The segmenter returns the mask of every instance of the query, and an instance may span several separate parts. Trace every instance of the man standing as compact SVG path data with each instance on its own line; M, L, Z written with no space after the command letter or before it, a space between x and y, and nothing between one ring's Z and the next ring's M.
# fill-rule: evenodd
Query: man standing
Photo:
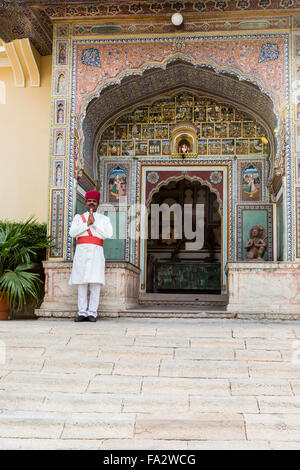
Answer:
M113 232L111 223L108 217L96 212L99 205L100 193L96 191L87 191L85 198L86 199L85 206L88 211L81 215L76 214L71 225L70 232L70 236L77 239L77 245L73 261L73 265L69 285L73 284L78 285L78 315L74 320L78 322L85 321L90 321L95 322L97 317L97 311L99 303L101 284L104 285L105 281L105 262L103 250L103 238L112 238ZM90 290L90 298L88 304L88 287Z

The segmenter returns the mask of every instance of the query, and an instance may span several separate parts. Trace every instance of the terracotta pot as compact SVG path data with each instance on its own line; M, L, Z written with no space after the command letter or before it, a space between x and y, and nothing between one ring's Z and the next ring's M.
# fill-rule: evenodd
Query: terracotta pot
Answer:
M7 320L8 320L9 315L10 311L10 306L8 301L7 301L6 297L1 297L0 295L0 321Z

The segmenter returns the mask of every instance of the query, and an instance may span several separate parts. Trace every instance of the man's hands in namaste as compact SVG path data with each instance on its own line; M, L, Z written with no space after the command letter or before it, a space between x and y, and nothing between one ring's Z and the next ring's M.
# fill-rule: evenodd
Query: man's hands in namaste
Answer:
M88 226L94 224L95 221L93 213L93 209L91 208L90 207L89 213L89 217L87 223Z

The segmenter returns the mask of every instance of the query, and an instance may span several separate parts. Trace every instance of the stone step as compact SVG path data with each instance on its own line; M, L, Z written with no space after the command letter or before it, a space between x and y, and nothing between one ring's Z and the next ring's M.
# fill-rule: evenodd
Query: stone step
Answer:
M228 302L228 295L224 294L220 295L206 294L188 294L176 293L172 294L166 293L145 293L140 296L138 300L139 305L148 306L155 308L165 306L190 306L198 308L205 307L221 306L225 307Z

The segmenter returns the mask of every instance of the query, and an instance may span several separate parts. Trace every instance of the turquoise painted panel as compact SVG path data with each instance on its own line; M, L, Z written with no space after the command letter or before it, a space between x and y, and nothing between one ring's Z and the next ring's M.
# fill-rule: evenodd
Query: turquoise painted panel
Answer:
M86 212L86 209L84 203L77 199L76 204L76 214L84 214L82 213Z
M243 260L246 258L247 252L244 247L249 237L250 230L252 226L257 225L262 225L265 229L265 235L267 235L267 210L243 210L243 221L242 225L243 235L242 239L243 247ZM264 255L264 259L267 259L267 250Z
M113 228L113 238L104 240L104 246L103 244L104 251L104 255L106 259L114 260L121 260L125 259L125 249L126 227L126 212L111 211L113 212L105 212L105 215L109 217L111 221Z
M283 215L283 201L281 201L277 206L277 246L278 260L283 260L283 229L284 225L283 224L284 220Z

